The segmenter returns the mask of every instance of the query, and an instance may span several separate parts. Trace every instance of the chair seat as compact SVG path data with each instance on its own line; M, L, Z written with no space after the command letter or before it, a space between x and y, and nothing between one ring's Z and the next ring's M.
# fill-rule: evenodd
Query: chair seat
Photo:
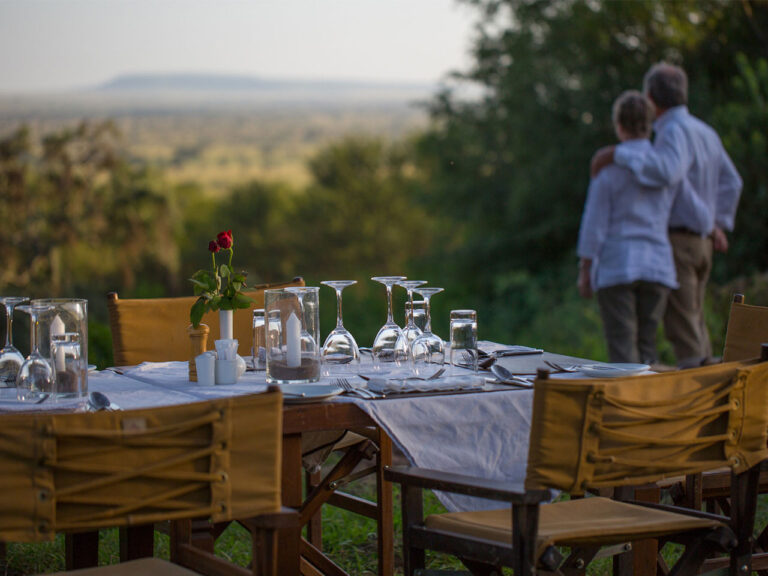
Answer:
M167 561L156 558L145 558L141 559L117 564L56 573L51 576L135 576L139 575L144 576L199 576L198 573Z
M716 520L704 519L617 501L601 497L590 497L545 505L540 508L539 527L537 541L537 555L541 556L549 545L605 545L660 536L681 529L687 530L712 528L727 525ZM439 514L427 517L425 523L428 528L440 530L488 540L511 543L511 529L512 515L509 508L495 510Z

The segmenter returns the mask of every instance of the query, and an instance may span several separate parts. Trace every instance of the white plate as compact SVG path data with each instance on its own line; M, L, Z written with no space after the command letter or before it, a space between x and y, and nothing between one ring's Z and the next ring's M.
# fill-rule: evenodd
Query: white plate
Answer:
M287 384L280 387L284 395L284 403L308 403L322 401L336 396L344 392L341 388L335 385L327 384Z
M626 363L615 363L611 364L605 364L585 365L581 367L581 372L588 377L593 378L610 378L614 377L638 375L649 370L650 366L646 364Z

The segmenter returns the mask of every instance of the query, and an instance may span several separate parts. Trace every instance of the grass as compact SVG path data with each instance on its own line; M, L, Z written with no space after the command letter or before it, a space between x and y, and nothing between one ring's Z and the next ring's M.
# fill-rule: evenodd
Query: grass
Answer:
M336 508L326 506L323 510L323 545L330 558L349 573L356 576L374 576L377 572L376 539L376 526L374 521ZM52 572L64 570L64 539L60 534L54 542L29 544L9 543L5 564L0 560L0 574L7 576L17 576ZM217 554L241 566L246 566L250 560L250 541L248 533L241 526L233 524L222 535L217 542L216 549ZM99 561L101 565L117 563L119 559L118 529L102 530L100 536ZM395 558L396 574L402 574L402 533L399 504L399 491L395 486ZM462 566L456 559L446 555L427 553L427 569L461 570ZM349 487L349 492L371 499L375 493L375 486L371 478L359 481ZM611 559L602 559L591 564L587 573L593 576L611 575ZM169 554L168 535L155 532L155 556L167 559ZM768 494L759 497L757 524L760 531L768 523ZM425 514L438 513L445 510L432 493L426 493L424 504ZM669 563L680 553L678 548L667 546L663 552ZM512 572L505 570L505 575Z

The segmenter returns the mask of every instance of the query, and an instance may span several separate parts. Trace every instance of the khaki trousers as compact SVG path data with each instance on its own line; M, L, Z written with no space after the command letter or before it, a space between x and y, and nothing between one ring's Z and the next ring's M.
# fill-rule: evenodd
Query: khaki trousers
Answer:
M597 298L603 323L610 361L655 364L657 359L656 336L657 328L663 316L666 302L670 289L658 283L638 281L631 284L619 285L597 290Z
M671 343L679 366L685 368L700 365L702 361L711 356L711 346L704 316L704 304L707 284L712 267L713 247L711 238L682 232L670 232L669 237L673 250L679 288L670 292L664 317L665 335Z

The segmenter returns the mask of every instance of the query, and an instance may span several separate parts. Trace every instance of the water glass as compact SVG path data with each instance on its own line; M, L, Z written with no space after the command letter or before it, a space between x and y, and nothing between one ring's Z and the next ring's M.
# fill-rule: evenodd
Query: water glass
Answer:
M253 368L257 370L265 369L266 365L266 321L264 309L253 309L253 346L252 350L253 364Z
M414 324L423 332L426 327L426 306L424 300L415 300L412 304L409 300L405 300L405 318L407 319L412 313Z
M476 372L478 368L477 331L477 314L475 310L454 310L450 312L450 362L455 372L458 367L468 368Z
M87 382L87 366L82 351L82 346L79 333L73 332L51 335L51 357L55 373L55 398L83 398L87 396L88 387Z

